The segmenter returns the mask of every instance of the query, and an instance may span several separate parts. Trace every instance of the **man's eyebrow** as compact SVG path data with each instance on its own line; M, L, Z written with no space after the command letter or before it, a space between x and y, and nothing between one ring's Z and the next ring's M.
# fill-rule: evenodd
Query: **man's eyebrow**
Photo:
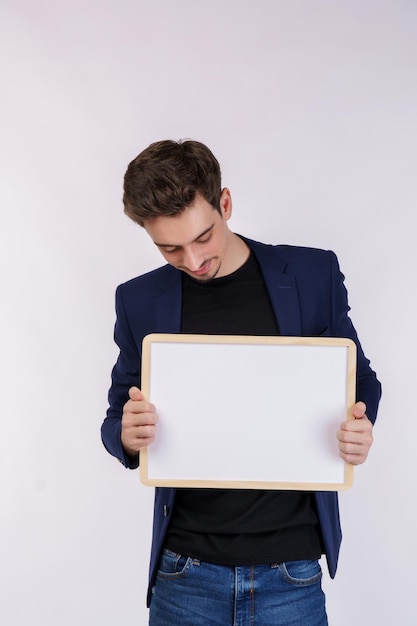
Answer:
M169 243L171 244L166 243L162 243L154 242L155 245L160 248L178 248L183 246L181 244ZM198 235L195 238L191 243L193 243L197 241L206 234L213 229L214 225L214 223L211 225Z

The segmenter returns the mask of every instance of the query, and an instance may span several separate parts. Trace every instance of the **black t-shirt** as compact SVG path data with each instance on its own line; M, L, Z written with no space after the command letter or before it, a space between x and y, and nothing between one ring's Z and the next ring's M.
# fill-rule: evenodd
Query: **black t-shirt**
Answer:
M321 553L319 529L313 494L308 492L261 490L194 489L178 489L165 545L173 551L213 563L225 565L251 565L305 559L319 558ZM183 274L183 302L181 331L185 333L251 335L278 335L279 330L260 269L252 254L246 263L232 274L206 282L197 281ZM216 462L214 450L212 462ZM217 419L213 416L214 425Z

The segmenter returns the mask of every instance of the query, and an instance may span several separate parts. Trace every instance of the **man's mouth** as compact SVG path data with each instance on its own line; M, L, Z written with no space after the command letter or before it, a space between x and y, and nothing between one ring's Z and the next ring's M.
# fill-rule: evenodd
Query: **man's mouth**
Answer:
M191 273L198 276L202 276L206 274L210 271L211 265L211 260L207 261L206 261L203 266L202 266L197 270Z

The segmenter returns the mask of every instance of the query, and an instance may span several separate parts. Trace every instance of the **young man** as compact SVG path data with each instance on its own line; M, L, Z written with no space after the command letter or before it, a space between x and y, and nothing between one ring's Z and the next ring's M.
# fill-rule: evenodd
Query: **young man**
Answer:
M255 335L329 336L353 338L357 345L357 403L352 411L355 419L343 422L334 438L343 459L356 465L364 462L372 442L372 425L375 420L380 396L380 385L363 352L348 313L347 295L335 255L328 251L287 246L271 246L251 241L230 231L228 223L232 213L232 197L227 187L222 189L219 164L208 148L197 141L163 141L152 144L130 163L124 179L124 211L146 231L169 264L117 287L115 339L121 351L112 373L108 414L101 429L104 446L128 468L138 467L140 449L151 444L158 435L157 410L140 391L141 341L150 332ZM319 559L324 552L331 577L335 575L341 538L336 492L311 492L157 488L156 493L148 597L151 626L248 625L262 626L281 625L324 626L327 622ZM222 434L221 424L216 424L216 409L213 405L213 423ZM187 381L184 381L184 404L187 400ZM247 398L256 408L256 396Z

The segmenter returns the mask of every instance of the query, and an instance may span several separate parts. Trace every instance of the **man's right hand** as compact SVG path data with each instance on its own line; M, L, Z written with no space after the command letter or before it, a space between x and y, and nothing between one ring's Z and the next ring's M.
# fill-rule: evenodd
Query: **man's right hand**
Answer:
M137 454L141 448L146 447L154 441L156 432L156 426L158 419L154 405L146 401L140 389L132 386L129 390L129 399L123 408L121 438L122 444L126 452L132 456Z

